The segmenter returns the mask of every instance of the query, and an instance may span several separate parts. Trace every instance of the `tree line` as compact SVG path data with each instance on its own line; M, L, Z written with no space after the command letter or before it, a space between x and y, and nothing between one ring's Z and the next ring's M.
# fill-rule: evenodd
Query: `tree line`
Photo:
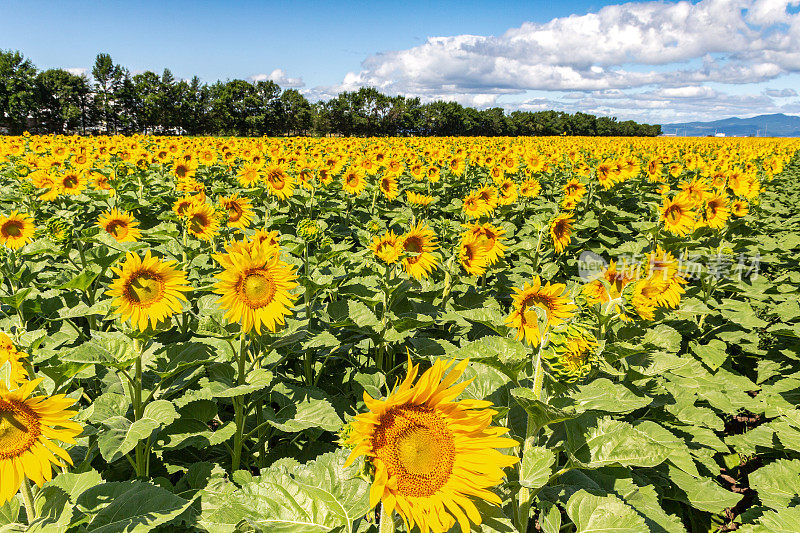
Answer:
M296 89L283 89L272 81L229 80L206 84L196 76L188 80L177 80L168 68L160 75L150 71L134 74L103 53L97 55L90 76L61 69L39 70L18 51L0 51L0 130L15 135L28 131L41 134L56 133L231 135L238 136L318 135L367 136L514 136L553 135L618 136L655 136L661 133L661 125L651 125L577 112L573 114L558 111L506 112L498 107L481 110L446 101L423 102L418 98L385 95L370 87L344 92L326 101L311 102Z

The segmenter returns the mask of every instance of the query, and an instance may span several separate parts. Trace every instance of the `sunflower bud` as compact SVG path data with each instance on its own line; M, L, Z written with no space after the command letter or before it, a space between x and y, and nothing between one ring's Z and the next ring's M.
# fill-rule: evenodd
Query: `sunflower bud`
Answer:
M580 326L570 325L565 330L551 332L549 345L542 353L550 371L555 377L565 383L573 383L585 379L591 375L595 369L599 360L598 351L598 343L594 336Z
M315 221L307 218L300 221L298 227L298 235L307 241L313 241L321 237L320 229L319 224Z

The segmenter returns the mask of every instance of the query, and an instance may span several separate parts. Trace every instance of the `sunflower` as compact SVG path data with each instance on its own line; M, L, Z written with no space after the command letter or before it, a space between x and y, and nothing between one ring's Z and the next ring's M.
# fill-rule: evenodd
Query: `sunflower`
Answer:
M85 172L74 170L67 170L64 174L59 177L60 192L71 195L78 195L88 186L88 179Z
M277 327L285 323L285 317L291 314L291 309L297 296L293 295L290 291L299 285L294 281L298 278L292 267L280 259L280 248L266 244L257 244L236 250L232 250L225 254L214 254L214 258L225 270L215 277L219 280L215 285L214 292L220 295L218 306L226 311L225 316L231 323L241 323L242 331L248 333L255 328L257 334L261 333L262 327L272 332L276 331Z
M726 224L731 212L729 207L727 198L723 195L716 195L712 194L707 198L704 212L706 224L713 229L722 229Z
M407 200L410 204L419 206L426 207L432 203L435 202L435 198L432 196L416 193L411 191L407 191L406 196Z
M342 177L343 182L342 187L345 192L351 195L356 196L362 192L366 185L365 172L357 167L351 167L346 171Z
M734 216L739 217L746 216L749 212L749 205L747 201L741 200L735 200L732 204L731 208L731 212Z
M381 179L379 183L379 188L382 194L390 201L394 200L398 194L398 186L396 178L390 175L384 175Z
M234 194L233 196L220 198L220 204L227 213L227 225L230 227L241 228L243 229L249 227L254 216L254 212L250 200Z
M522 182L519 191L521 195L527 198L535 198L540 193L541 189L541 185L537 180L533 178L529 178Z
M268 187L271 194L275 196L280 200L284 200L293 195L294 189L294 180L292 176L288 174L283 166L274 164L269 166L265 170L265 174L264 179Z
M551 222L549 230L556 253L563 253L566 247L570 244L571 240L573 217L572 213L561 213Z
M471 218L478 218L488 211L486 204L480 197L477 192L473 191L466 196L463 201L463 211Z
M173 204L172 209L174 213L180 216L186 216L189 211L198 201L196 196L185 195L177 200Z
M0 242L7 247L13 250L17 250L33 240L34 234L36 228L30 215L13 211L9 216L4 215L0 216Z
M0 332L0 368L7 364L9 365L9 385L15 387L30 379L21 360L27 358L28 354L18 351L9 337L4 332Z
M433 269L436 268L436 257L432 252L438 248L437 238L435 232L424 223L420 223L410 229L408 233L400 237L405 254L402 263L407 273L416 279L427 278Z
M510 327L517 328L516 340L524 340L533 346L537 346L544 332L539 330L539 316L535 308L541 309L545 315L545 329L559 324L570 318L577 308L568 298L565 284L553 284L549 282L543 286L539 277L534 275L533 284L524 283L523 289L514 288L513 303L513 310L505 321Z
M510 179L503 179L498 185L500 193L499 200L498 200L500 205L511 205L518 199L517 185Z
M138 227L139 223L129 212L113 209L111 211L107 211L99 216L97 225L112 236L118 242L136 242L141 236L141 232Z
M187 223L187 230L193 235L204 241L210 241L218 234L220 223L218 216L214 209L211 205L204 203L195 203L186 211Z
M120 314L123 322L130 319L132 326L144 331L149 323L154 327L160 322L181 311L182 307L180 300L187 301L182 293L191 290L187 283L186 273L173 267L176 261L163 262L156 257L152 257L149 249L143 259L135 254L127 253L124 263L119 267L110 268L118 277L112 281L107 294L113 298L112 305L115 309L115 313Z
M0 504L4 504L13 498L20 488L25 477L40 486L52 479L52 464L62 467L72 463L69 454L49 439L56 439L69 444L76 444L74 438L82 432L83 428L77 423L69 419L78 412L65 409L76 401L61 395L30 397L44 378L40 378L25 383L11 392L0 381L0 474Z
M657 286L660 290L658 294L654 295L652 286L648 291L648 294L653 297L658 305L664 307L675 308L679 305L681 296L686 291L682 288L687 282L683 276L683 272L677 259L669 252L658 246L655 252L651 252L647 254L645 259L643 276L646 278L656 278L667 282L667 286Z
M517 441L501 436L508 432L506 428L490 426L493 414L490 401L469 399L454 401L472 380L456 382L467 367L467 359L459 363L439 359L413 384L420 367L409 362L408 375L384 400L374 399L365 393L364 399L369 412L357 415L348 428L344 443L352 449L345 467L360 456L366 456L374 470L374 479L370 492L370 505L383 504L382 512L390 517L395 510L402 517L409 531L416 525L423 532L445 533L458 523L462 533L470 532L470 523L481 524L481 515L473 502L474 497L500 506L502 500L489 489L503 481L503 469L514 465L519 461L518 457L504 454L494 448L510 448L518 445Z
M563 191L566 198L574 200L576 203L580 201L587 192L586 186L577 179L577 178L573 178L563 186Z
M175 161L171 169L174 175L180 180L189 178L193 178L196 174L198 166L197 162L193 160L186 160L181 158Z
M489 265L489 257L486 239L480 238L469 232L462 236L459 248L459 259L463 267L470 275L479 276L483 274Z
M404 243L403 239L392 231L380 236L374 237L370 247L374 255L386 264L394 264L399 260L404 251Z
M467 228L466 233L471 233L479 240L483 240L485 244L488 263L493 266L504 254L506 247L502 241L505 234L505 230L497 227L488 222L483 225L479 224L463 225Z
M261 178L261 165L253 163L245 163L239 170L237 177L240 184L245 187L250 187Z
M673 200L665 198L662 207L660 207L661 215L660 219L663 221L666 229L675 235L684 236L693 230L696 214L692 209L693 204L691 200L679 193Z

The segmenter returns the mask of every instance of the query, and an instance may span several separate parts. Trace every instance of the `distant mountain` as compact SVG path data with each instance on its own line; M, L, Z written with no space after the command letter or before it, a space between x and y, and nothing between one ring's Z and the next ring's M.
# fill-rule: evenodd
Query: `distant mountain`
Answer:
M662 124L662 133L668 135L689 136L705 136L719 134L724 134L728 136L767 136L790 137L800 137L800 116L781 114L758 115L751 118L730 118L707 122L697 122Z

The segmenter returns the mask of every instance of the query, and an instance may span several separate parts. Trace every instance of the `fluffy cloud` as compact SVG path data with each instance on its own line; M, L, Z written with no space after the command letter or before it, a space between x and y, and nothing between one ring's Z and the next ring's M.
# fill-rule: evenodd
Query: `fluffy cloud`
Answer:
M798 96L798 92L796 90L789 88L783 89L768 89L764 91L767 96L783 98L796 97Z
M657 101L662 108L678 103L713 99L717 94L706 83L742 85L763 82L800 72L800 14L792 14L789 6L800 5L800 0L703 0L695 4L686 1L671 3L658 1L609 5L594 13L557 18L545 23L527 22L498 36L464 35L428 38L424 44L407 49L376 54L364 60L361 71L348 73L337 90L352 90L362 86L372 86L387 93L420 96L423 100L446 99L472 105L485 106L508 100L507 95L523 95L530 91L547 91L573 102L586 102L592 92L623 90L613 109L630 110L623 102L635 102L641 106ZM771 96L793 96L764 93L746 101L774 107ZM629 91L648 89L651 96L644 100L628 96ZM731 110L738 109L736 101L727 99ZM526 100L528 106L546 105Z
M76 67L72 68L69 68L63 69L70 73L76 76L88 75L88 69L83 67Z
M255 82L260 81L265 81L270 80L277 84L284 89L289 88L298 88L305 87L305 83L301 77L294 78L290 77L281 69L275 69L269 74L262 73L251 76L250 79Z

